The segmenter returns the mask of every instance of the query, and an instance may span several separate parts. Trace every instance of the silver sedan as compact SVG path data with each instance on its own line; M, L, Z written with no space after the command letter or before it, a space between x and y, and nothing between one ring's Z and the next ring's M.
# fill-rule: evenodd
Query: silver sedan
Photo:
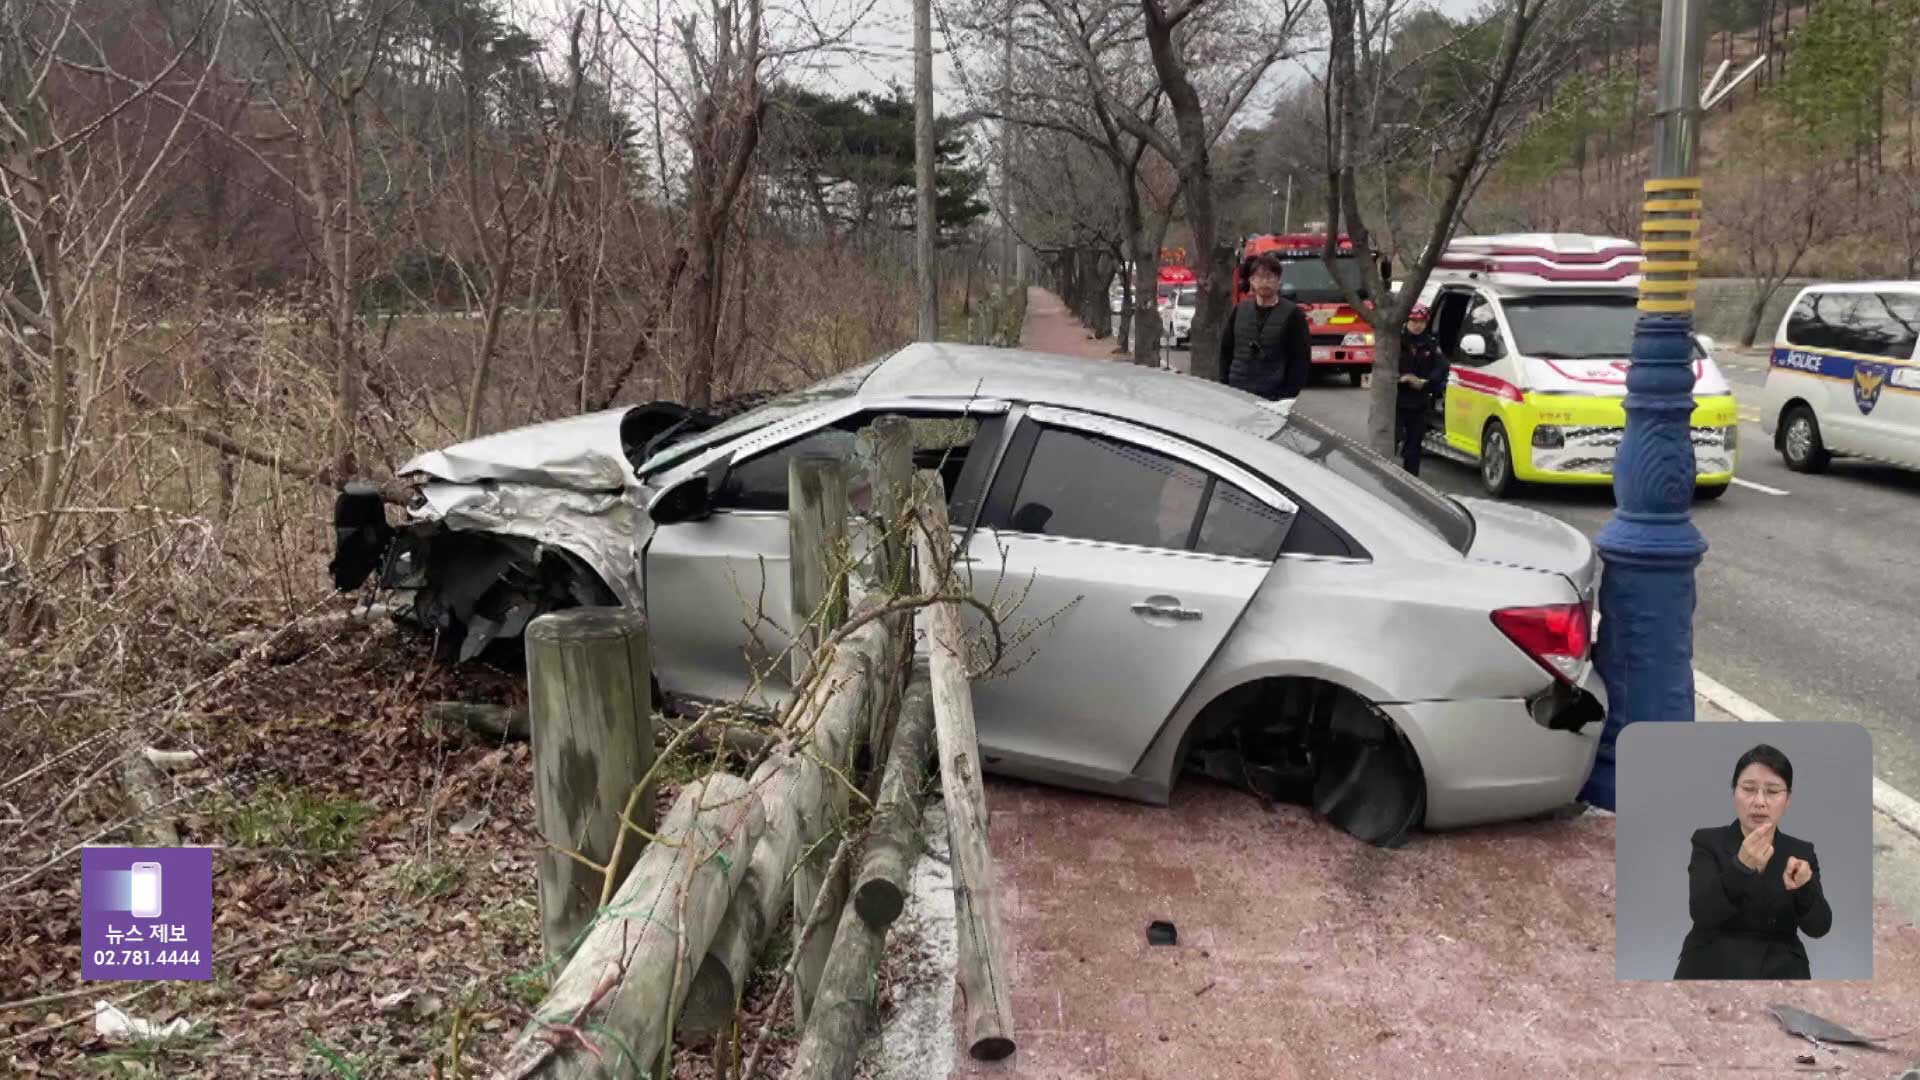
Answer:
M350 588L374 568L461 657L514 637L540 611L576 604L628 604L647 610L661 688L702 699L779 701L791 689L777 664L789 602L787 471L794 455L850 455L857 431L883 415L914 420L916 460L945 474L955 543L984 601L1019 594L1020 646L974 685L980 750L989 771L1164 804L1182 774L1201 773L1269 798L1303 802L1356 837L1396 845L1415 827L1444 828L1539 814L1573 802L1593 763L1606 705L1589 657L1600 565L1588 540L1574 528L1520 507L1447 497L1315 421L1221 385L1149 368L1000 349L920 344L724 420L664 404L605 412L500 434L424 455L401 468L419 485L407 523L396 531L343 496L335 582Z

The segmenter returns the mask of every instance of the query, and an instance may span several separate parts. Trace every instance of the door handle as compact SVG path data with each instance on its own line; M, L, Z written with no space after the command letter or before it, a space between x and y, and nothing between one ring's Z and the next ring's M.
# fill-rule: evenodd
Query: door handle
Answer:
M1201 612L1184 608L1176 604L1170 605L1141 602L1131 605L1131 610L1140 615L1164 618L1180 621L1198 621L1203 617Z

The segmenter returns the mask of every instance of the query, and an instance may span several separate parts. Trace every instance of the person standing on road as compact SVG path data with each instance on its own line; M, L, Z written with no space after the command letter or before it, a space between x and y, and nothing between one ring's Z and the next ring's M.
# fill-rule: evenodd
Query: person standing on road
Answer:
M1306 385L1310 369L1310 336L1305 312L1280 294L1285 261L1269 251L1253 258L1247 268L1252 296L1232 309L1221 331L1219 351L1220 379L1230 386L1271 401L1294 400Z
M1416 305L1409 314L1401 340L1400 363L1396 403L1396 440L1400 447L1402 466L1409 474L1418 475L1422 458L1422 444L1433 404L1444 397L1450 366L1434 335L1429 332L1429 313L1425 307Z

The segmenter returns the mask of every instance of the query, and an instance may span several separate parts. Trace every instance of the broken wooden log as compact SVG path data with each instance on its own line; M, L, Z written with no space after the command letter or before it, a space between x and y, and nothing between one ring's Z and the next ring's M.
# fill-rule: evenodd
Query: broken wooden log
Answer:
M497 741L525 740L531 736L527 710L501 705L452 701L439 701L428 704L426 711L430 732L458 726Z
M693 976L679 1025L691 1034L704 1034L723 1029L735 1018L741 993L793 897L789 876L800 857L801 824L798 807L824 800L825 770L803 755L775 754L764 761L750 782L763 801L767 825L711 944Z
M604 895L608 876L622 881L644 847L639 835L622 836L624 811L632 809L632 825L651 831L656 816L651 792L634 793L655 759L646 618L633 608L591 607L564 610L535 618L525 629L537 827L547 843L537 858L544 954L550 959L564 956L592 919Z
M682 1025L691 1032L714 1031L732 1019L748 977L797 892L792 883L810 844L819 844L823 863L833 845L822 842L821 826L831 805L845 806L844 781L824 767L829 763L843 775L869 725L868 707L885 658L896 653L885 621L875 620L850 634L838 644L813 696L794 713L793 729L803 735L789 753L776 752L757 769L752 784L766 806L767 828L723 922L695 976L683 1013Z
M813 1007L796 1055L787 1073L787 1080L849 1080L874 1020L879 967L884 951L884 929L869 924L856 910L855 905L847 903L839 919L831 953L821 977Z
M595 922L492 1077L496 1080L573 1080L654 1075L693 970L708 946L764 828L762 804L745 780L716 772L685 785L660 830L661 843L651 844Z
M865 476L869 494L869 528L862 578L853 584L868 586L878 602L910 593L914 590L912 530L913 430L911 422L901 417L881 417L859 432L854 453ZM899 696L904 687L906 665L902 663L895 679L890 679L874 703L874 722L866 740L877 768L888 751L892 723L898 717ZM904 611L888 617L893 635L905 654L911 652L912 611Z
M885 931L904 909L909 877L919 852L920 801L933 744L933 706L926 668L918 666L904 694L890 752L884 768L880 794L855 882L852 905L871 928Z
M220 645L232 656L271 642L292 647L292 643L310 634L331 632L347 628L362 628L386 631L394 628L389 605L373 604L363 608L329 612L299 618L275 628L256 628L232 632L219 639Z
M1003 935L1000 928L994 869L988 841L988 820L969 682L965 628L956 601L933 603L921 611L928 638L929 676L940 773L951 847L958 946L957 980L963 999L963 1029L969 1053L977 1060L996 1060L1010 1055L1015 1049ZM943 483L937 473L922 472L920 527L914 531L922 593L951 594L964 588L951 572L952 544Z

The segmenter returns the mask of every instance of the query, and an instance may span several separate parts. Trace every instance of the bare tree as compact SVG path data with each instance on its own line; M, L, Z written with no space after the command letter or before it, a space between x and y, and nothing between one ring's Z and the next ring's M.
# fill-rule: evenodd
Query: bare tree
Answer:
M1368 443L1383 455L1392 453L1400 342L1406 319L1460 220L1464 207L1528 115L1514 103L1527 100L1569 63L1587 13L1577 9L1555 23L1551 34L1534 34L1556 0L1505 0L1483 21L1431 50L1395 48L1397 22L1408 10L1403 0L1325 0L1330 29L1329 66L1322 86L1326 125L1327 240L1324 257L1344 285L1349 304L1366 313L1376 341L1368 424ZM1369 254L1376 249L1376 238L1363 209L1363 187L1370 182L1385 192L1395 187L1394 170L1413 146L1450 160L1423 244L1412 251L1398 292ZM1457 72L1454 93L1439 102L1412 102L1407 88L1433 76L1438 66ZM1345 232L1357 253L1355 282L1336 272L1336 240ZM1491 56L1475 56L1493 25L1501 29Z
M1835 228L1844 225L1844 205L1832 198L1833 185L1842 178L1834 160L1819 154L1795 150L1790 138L1779 138L1777 121L1758 108L1735 120L1735 131L1727 152L1745 165L1714 186L1715 197L1706 211L1716 237L1725 237L1738 254L1739 266L1755 287L1740 337L1742 346L1752 346L1769 301L1785 281L1794 275L1814 243L1830 238Z
M76 0L16 0L0 7L0 350L9 357L8 382L22 425L24 465L33 477L30 499L21 515L0 514L0 571L24 585L10 619L15 635L30 632L42 611L34 596L56 575L56 540L71 523L70 500L83 463L76 449L113 434L115 393L125 374L119 349L134 329L142 286L141 261L130 236L157 199L157 177L173 165L191 109L211 79L211 67L190 61L209 40L217 51L232 12L221 0L191 12L187 39L163 53L141 50L142 70L122 70L114 60L124 42L103 41L79 18Z
M1166 99L1174 134L1169 136L1124 93L1098 43L1136 26L1131 10L1115 2L1089 9L1070 8L1068 0L1041 0L1059 26L1077 31L1068 37L1088 78L1088 89L1113 122L1172 163L1180 176L1187 221L1193 232L1202 291L1192 331L1193 374L1217 379L1217 341L1231 299L1232 281L1215 205L1213 147L1273 65L1294 53L1295 38L1309 9L1305 1L1285 0L1278 5L1210 6L1203 0L1188 0L1169 6L1160 0L1139 0L1138 21L1158 84Z

